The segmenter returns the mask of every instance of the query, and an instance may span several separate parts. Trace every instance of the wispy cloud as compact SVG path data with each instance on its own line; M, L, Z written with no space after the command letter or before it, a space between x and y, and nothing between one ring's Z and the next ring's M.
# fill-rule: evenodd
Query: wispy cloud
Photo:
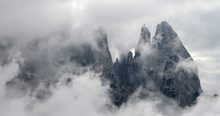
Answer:
M12 59L17 59L16 61L12 60L9 64L0 66L0 111L3 116L24 116L28 115L47 116L53 115L57 116L65 114L66 115L86 116L90 115L99 116L124 116L132 115L136 116L141 115L156 115L160 116L181 114L185 116L202 115L210 115L214 116L220 113L218 109L220 104L219 97L213 97L213 94L220 94L218 81L219 82L220 71L218 69L220 66L219 59L220 55L219 48L220 41L219 27L219 10L220 2L217 0L178 0L180 1L170 0L166 1L160 0L135 0L137 1L129 0L55 0L14 0L0 0L0 36L1 40L0 47L4 38L12 43L9 51L0 51L0 53L8 56L12 55ZM59 49L67 45L77 45L85 41L92 42L92 33L89 32L93 27L100 26L104 27L108 35L109 46L112 54L113 60L121 54L134 48L139 39L140 29L144 23L148 26L152 34L155 32L155 25L163 20L168 21L176 31L183 42L187 49L192 55L198 66L200 79L204 92L199 99L198 104L190 108L182 109L174 105L169 106L165 109L157 108L163 103L159 100L145 100L133 102L129 102L118 109L111 105L107 96L108 86L103 86L99 79L99 75L92 72L87 72L86 74L79 76L68 74L73 80L72 85L68 86L57 85L57 88L52 90L54 94L48 101L42 102L36 102L36 100L28 96L21 98L12 98L5 96L5 83L19 73L19 62L28 59L38 64L44 64L44 60L48 62L53 60ZM51 70L52 65L44 65L43 70ZM36 52L30 52L29 49L35 49L34 46L39 41ZM6 58L1 55L0 61Z

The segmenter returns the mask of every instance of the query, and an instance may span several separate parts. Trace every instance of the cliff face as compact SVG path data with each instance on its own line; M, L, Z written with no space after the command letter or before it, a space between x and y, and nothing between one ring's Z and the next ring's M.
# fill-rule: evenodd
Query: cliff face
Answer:
M148 29L145 24L141 29L141 32L139 40L135 48L135 54L129 53L120 55L120 60L116 59L115 63L113 64L107 41L107 35L103 29L96 30L94 34L95 40L95 45L87 42L81 45L68 45L70 46L60 48L58 52L56 49L42 49L39 41L32 42L29 46L30 48L22 52L25 62L19 63L20 71L16 77L6 83L7 88L18 89L25 92L26 94L28 90L31 94L35 92L35 96L40 99L44 99L51 95L49 88L59 81L57 74L62 68L62 66L67 64L76 68L71 68L70 72L73 74L79 74L84 72L88 69L100 73L103 81L108 80L110 83L110 96L113 103L118 106L127 101L130 96L137 91L138 88L142 88L139 97L144 98L149 97L149 92L154 93L159 92L166 96L174 99L182 106L189 106L193 104L202 91L199 80L197 68L192 58L170 25L166 22L157 25L156 32L152 39ZM1 52L7 53L3 44L0 44ZM53 56L49 56L47 52L52 52ZM38 89L41 85L45 86L41 90ZM72 81L68 77L67 82Z
M196 99L202 91L198 75L198 71L196 66L192 58L170 25L166 22L161 22L163 23L157 25L156 33L152 39L150 37L150 33L146 26L144 25L141 30L140 38L135 50L135 56L133 57L130 51L127 56L128 57L122 56L119 62L118 60L114 63L115 67L116 75L120 80L120 84L125 92L120 94L119 96L122 96L125 102L130 94L131 95L138 87L142 87L143 91L146 90L155 91L153 92L159 91L165 95L165 96L170 97L174 99L182 106L189 106L195 103Z
M160 64L159 67L163 67L162 70L163 74L162 79L159 77L161 79L160 88L161 92L170 97L172 97L176 99L181 106L184 106L193 104L196 99L200 94L202 91L198 75L198 70L195 63L190 55L180 40L177 35L173 30L171 26L166 22L163 22L157 26L156 34L153 39L153 45L157 47L154 48L158 49L159 53L159 60Z

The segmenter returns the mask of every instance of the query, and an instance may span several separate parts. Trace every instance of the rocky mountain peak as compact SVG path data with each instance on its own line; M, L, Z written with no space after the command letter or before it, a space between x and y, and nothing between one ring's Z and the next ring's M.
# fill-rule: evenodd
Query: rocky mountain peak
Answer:
M141 29L140 40L139 38L139 43L143 43L150 42L151 35L149 30L146 26L146 24L144 24Z
M156 31L155 35L163 33L162 34L170 35L175 34L177 33L173 30L173 29L168 22L164 21L161 22L161 23L157 25L156 30Z
M149 30L146 26L146 24L144 24L141 29L140 37L137 46L136 44L135 53L135 57L141 56L140 55L140 51L142 51L143 47L147 44L151 43L151 35Z
M108 46L107 35L104 29L100 27L99 26L96 30L95 28L94 35L95 33L95 37L98 47L101 48L108 49Z
M145 86L153 83L155 87L153 87L155 92L159 91L165 95L165 96L170 97L176 100L180 106L189 106L195 103L196 99L200 94L202 90L200 84L198 73L196 66L192 68L181 66L182 62L190 65L195 64L190 55L178 37L176 33L173 29L167 22L164 21L157 25L155 36L153 37L151 43L150 33L148 29L145 24L141 29L141 35L138 43L135 49L135 56L132 60L132 55L129 51L127 59L122 59L118 62L126 62L117 64L117 71L116 75L119 79L121 83L120 83L127 92L125 96L122 92L119 96L123 97L123 102L125 102L128 96L134 92L137 88L141 86ZM156 51L156 53L152 55L153 54L145 54L144 47L149 47L152 51ZM145 91L152 88L146 87L142 90ZM144 55L145 59L141 58L143 57L137 58L142 55Z

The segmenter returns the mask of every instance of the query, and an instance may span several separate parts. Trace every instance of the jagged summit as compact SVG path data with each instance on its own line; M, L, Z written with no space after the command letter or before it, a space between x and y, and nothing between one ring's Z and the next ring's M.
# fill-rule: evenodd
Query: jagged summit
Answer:
M140 40L139 38L139 43L144 42L150 42L151 35L149 30L146 26L146 24L144 24L141 29Z
M140 55L140 50L141 52L143 48L147 43L151 43L151 35L149 30L146 26L146 24L144 24L141 29L140 37L138 43L135 48L135 57L141 56Z
M108 46L107 35L105 31L102 27L98 27L98 28L94 30L95 38L96 41L99 48L108 49Z
M175 32L168 22L164 21L161 22L161 23L157 25L156 30L155 36L156 35L161 33L166 34L177 34Z
M144 87L143 91L152 90L155 92L159 91L168 97L175 99L179 105L184 106L189 106L195 103L196 99L202 91L199 80L197 68L195 64L190 55L178 37L176 33L173 29L167 22L164 21L157 25L156 32L151 41L150 34L148 29L145 24L141 29L141 33L139 41L136 46L135 51L135 57L131 58L129 52L127 58L124 58L119 61L117 61L117 65L113 66L117 69L116 77L119 78L122 87L125 92L118 95L122 102L126 101L128 96L132 94L138 87ZM148 49L154 53L151 54L147 54L142 50L146 47L150 48ZM181 64L186 64L192 67L188 67ZM144 59L139 56L144 55ZM147 86L152 85L152 82L154 86Z

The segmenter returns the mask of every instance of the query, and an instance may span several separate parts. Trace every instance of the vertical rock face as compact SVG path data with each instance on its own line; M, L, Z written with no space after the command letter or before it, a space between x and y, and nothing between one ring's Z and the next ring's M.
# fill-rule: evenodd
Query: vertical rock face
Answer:
M126 102L128 98L137 88L140 84L141 79L139 78L140 77L135 75L139 73L138 72L137 67L135 66L136 64L134 60L132 52L130 52L126 55L121 55L121 59L119 62L117 58L116 62L114 64L114 68L116 76L114 77L116 77L118 81L118 85L120 85L114 90L113 91L113 102L118 106L119 106L124 102Z
M162 22L160 25L159 23L156 30L156 34L153 38L153 43L152 43L159 52L159 56L158 59L159 65L155 67L160 67L161 69L157 72L162 72L162 76L156 77L162 82L159 82L160 90L163 93L167 96L176 99L181 106L188 106L194 103L196 99L200 94L202 90L201 89L200 82L199 80L197 67L192 58L180 40L177 35L173 30L171 26L166 22Z
M151 35L148 29L145 24L144 24L141 29L140 39L139 40L137 45L135 49L135 57L140 56L140 52L143 48L143 46L151 42Z
M155 36L151 40L149 31L145 25L142 27L141 32L140 38L135 50L135 57L133 58L129 52L127 57L122 57L120 61L118 61L114 64L115 66L116 74L120 81L120 83L124 90L129 91L125 94L127 95L123 95L126 102L127 97L133 93L138 87L142 87L146 90L150 90L155 92L158 91L162 92L164 95L170 97L174 99L182 106L189 106L195 103L196 99L202 91L199 80L198 75L198 71L196 66L192 58L178 37L176 33L172 28L167 22L163 22L157 25ZM147 86L151 84L151 86Z
M96 55L95 60L96 58L95 67L94 65L95 68L100 67L101 67L101 71L100 69L98 69L101 73L102 71L102 76L104 76L106 78L112 80L110 81L115 81L114 69L112 60L110 51L109 50L108 42L107 39L107 35L105 31L103 30L105 29L99 28L96 32L96 41L98 48L97 50L93 50L95 53L95 57Z

